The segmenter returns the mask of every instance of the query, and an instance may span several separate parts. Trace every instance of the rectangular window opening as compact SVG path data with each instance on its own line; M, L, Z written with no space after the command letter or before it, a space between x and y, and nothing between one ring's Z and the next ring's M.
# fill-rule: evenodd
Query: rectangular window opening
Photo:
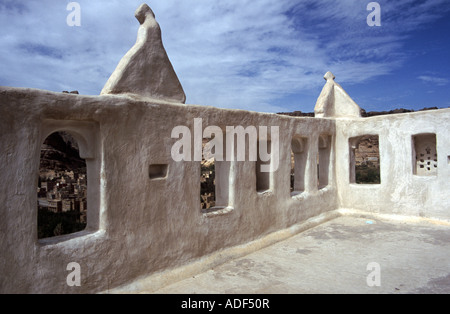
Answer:
M364 135L362 136L354 137L349 139L350 155L350 182L360 184L381 184L380 171L379 135Z
M202 155L200 178L200 204L202 213L209 213L221 210L229 206L229 199L230 165L231 165L230 161L225 161L225 147L223 147L223 153L222 158L216 158L224 160L216 160L215 153L216 155L216 149L214 146L210 147L208 143L212 143L212 139L204 138L202 144L203 152L209 151L205 159L205 154Z
M305 138L294 136L291 142L291 150L290 159L291 163L290 180L290 191L292 197L301 193L305 190L305 173L307 157L307 139Z
M321 189L329 185L329 171L330 167L331 149L331 136L327 135L319 135L318 148L317 168L318 176L318 188Z
M201 165L201 176L200 180L201 188L200 192L201 208L202 212L206 212L215 207L216 201L216 195L215 172L215 160L216 159L212 158L208 160L203 159Z
M269 191L271 187L271 183L270 166L271 159L267 160L261 160L260 144L260 140L258 138L257 149L257 160L255 165L256 179L256 189L258 193L263 193ZM263 150L263 154L267 153L267 154L271 155L271 141L264 140L266 143L267 151Z

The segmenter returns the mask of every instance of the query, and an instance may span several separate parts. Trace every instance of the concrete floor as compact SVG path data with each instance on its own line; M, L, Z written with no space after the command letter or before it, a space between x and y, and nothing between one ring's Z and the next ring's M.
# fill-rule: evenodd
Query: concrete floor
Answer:
M161 294L171 294L175 293L188 294L200 293L205 294L271 294L334 293L450 293L450 224L421 220L417 221L388 219L375 216L370 218L359 218L348 216L342 216L312 228L285 240L240 258L233 260L202 273L155 291ZM379 279L380 286L368 286L367 281L368 276L372 283ZM379 264L379 273L377 268L367 268L368 264L373 262Z

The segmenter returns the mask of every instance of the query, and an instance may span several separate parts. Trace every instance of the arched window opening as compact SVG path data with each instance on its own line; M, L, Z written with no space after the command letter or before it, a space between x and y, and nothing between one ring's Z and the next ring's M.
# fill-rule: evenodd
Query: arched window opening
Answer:
M41 145L39 173L37 192L38 205L38 239L48 238L77 232L85 229L87 222L87 170L85 160L80 157L78 144L74 137L69 133L61 131L50 134Z
M331 141L332 137L329 135L319 135L318 150L317 167L318 177L318 188L321 189L329 185L330 157L331 159Z

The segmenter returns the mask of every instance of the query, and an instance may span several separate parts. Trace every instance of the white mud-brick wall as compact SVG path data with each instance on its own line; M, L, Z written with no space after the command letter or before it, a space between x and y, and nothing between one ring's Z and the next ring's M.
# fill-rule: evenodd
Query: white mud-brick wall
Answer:
M360 118L360 108L334 79L334 75L329 72L325 75L326 83L316 103L316 118L304 118L184 104L185 95L162 45L160 29L150 8L142 4L135 13L140 25L136 43L119 63L100 96L86 96L22 88L0 87L0 233L0 293L88 293L109 291L143 277L179 267L201 260L217 265L233 255L221 254L224 250L241 246L339 208L358 209L375 212L399 213L450 220L449 200L450 142L448 135L450 109L367 118ZM87 165L87 226L84 231L45 239L37 239L37 190L41 145L49 133L65 130L76 138ZM258 134L258 139L270 144L271 154L277 153L278 160L229 160L218 163L216 191L218 207L207 213L201 209L200 194L201 160L173 160L172 149L179 139L172 137L172 130L180 126L186 127L192 136L188 140L201 145L204 131L209 125L219 128L227 139L227 127L275 127L280 133ZM378 135L380 160L381 183L372 185L356 184L350 180L353 164L349 139L367 135ZM422 150L428 153L433 160L433 172L426 175L420 172ZM67 265L79 265L80 285L69 285ZM294 160L294 186L291 192L291 173ZM161 281L167 283L181 276L171 276ZM273 171L261 172L261 165Z
M334 155L335 121L331 119L295 118L277 115L153 101L140 101L121 96L86 96L17 88L0 88L1 160L1 181L9 184L2 184L0 193L1 201L2 262L0 266L2 292L45 293L103 292L138 277L179 266L225 248L243 244L336 208L337 200ZM171 137L171 130L177 126L186 126L193 132L195 118L202 118L202 130L209 126L217 126L225 131L227 126L277 126L279 130L279 164L275 172L268 174L265 191L257 191L257 161L234 161L222 175L221 183L227 195L222 198L232 210L216 215L203 213L200 206L200 161L173 161L171 149L177 139ZM41 145L47 135L56 131L67 131L78 139L81 156L86 159L88 182L87 219L88 227L83 232L39 240L37 236L37 183ZM299 172L304 174L302 192L292 196L290 191L291 145L293 138L303 138L308 144L302 149L306 162L299 163ZM77 262L81 269L81 286L71 287L67 285L67 264ZM321 164L322 173L327 172L326 186L319 186L317 160L321 150L328 152Z

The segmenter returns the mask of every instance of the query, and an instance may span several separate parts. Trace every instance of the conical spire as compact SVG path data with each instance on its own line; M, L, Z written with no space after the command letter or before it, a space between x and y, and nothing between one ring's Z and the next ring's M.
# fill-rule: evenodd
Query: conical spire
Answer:
M135 11L135 16L141 25L139 29L136 43L121 60L102 90L100 94L129 94L160 99L169 101L185 103L186 98L185 94L171 63L163 46L159 24L156 22L154 13L147 4L143 4Z
M335 82L335 78L334 73L328 72L323 76L326 82L319 97L318 97L314 111L315 113L315 117L360 117L360 108L337 82Z

